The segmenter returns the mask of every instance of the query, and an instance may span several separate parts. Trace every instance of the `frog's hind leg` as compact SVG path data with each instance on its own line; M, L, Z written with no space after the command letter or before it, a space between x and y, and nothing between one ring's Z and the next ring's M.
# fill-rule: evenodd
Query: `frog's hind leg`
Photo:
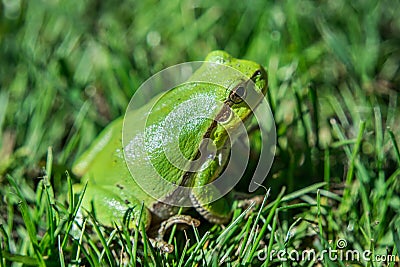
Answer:
M126 219L127 212L130 212L130 216L131 220L128 223L129 227L133 227L140 220L148 228L151 221L151 213L146 207L140 208L143 204L142 202L132 195L126 190L122 190L117 186L98 186L94 184L88 184L84 197L82 205L85 209L92 212L100 223L109 227L113 227L115 224L122 225Z
M136 227L140 215L141 217L140 221L144 224L146 229L150 226L151 218L151 212L145 207L141 208L142 203L133 196L126 192L122 192L122 190L116 190L114 186L99 187L95 185L91 185L87 190L83 202L84 207L92 207L89 210L93 213L98 221L107 226L112 227L116 224L121 226L126 219L126 215L130 212L129 216L133 219L128 223L128 227ZM169 253L173 251L173 245L166 243L162 238L151 238L150 236L149 240L153 247L158 248L164 252Z

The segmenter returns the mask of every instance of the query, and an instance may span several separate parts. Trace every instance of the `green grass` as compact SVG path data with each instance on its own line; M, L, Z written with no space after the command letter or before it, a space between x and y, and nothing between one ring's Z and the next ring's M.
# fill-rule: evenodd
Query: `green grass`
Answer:
M337 241L343 238L347 243L345 250L371 251L373 255L399 255L400 245L400 110L399 106L400 70L400 34L399 1L294 1L245 1L232 5L228 0L215 4L211 1L124 1L120 3L109 1L55 1L22 0L1 2L0 35L0 186L0 266L134 265L139 266L260 266L311 266L319 264L313 261L279 261L277 251L286 251L314 249L317 254L329 249L337 249ZM231 223L224 226L208 224L205 220L198 229L173 230L169 238L175 249L171 254L163 254L151 246L142 227L136 230L123 227L108 230L87 217L80 229L75 222L80 200L73 197L72 186L79 179L69 175L72 164L107 123L123 114L131 96L144 80L165 67L191 60L202 60L208 51L222 49L237 57L257 61L267 68L269 76L268 98L275 117L278 135L277 153L272 169L264 184L270 193L263 206L245 211L236 206ZM398 266L398 262L388 262L332 260L325 254L320 264L324 266ZM236 189L245 191L251 173L250 169ZM259 145L255 137L252 159L256 158ZM257 194L267 194L262 188Z

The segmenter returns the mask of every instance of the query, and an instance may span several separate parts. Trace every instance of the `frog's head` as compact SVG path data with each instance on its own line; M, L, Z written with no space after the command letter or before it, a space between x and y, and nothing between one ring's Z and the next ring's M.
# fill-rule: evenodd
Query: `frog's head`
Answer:
M206 58L205 61L211 62L215 62L221 64L231 67L239 71L246 77L250 80L251 79L257 86L256 91L258 91L264 95L266 94L267 88L268 83L267 74L264 68L259 64L253 61L246 60L240 59L236 59L226 52L221 50L217 50L209 53Z
M252 115L252 110L248 105L248 93L250 85L259 95L266 95L268 81L267 78L267 74L264 68L259 64L255 62L247 60L237 59L223 51L214 51L209 53L205 60L205 61L219 63L230 67L239 71L243 75L239 75L232 79L232 71L225 77L226 82L225 86L231 91L227 93L226 102L241 120L244 121ZM222 72L217 75L220 77L224 77L223 70L220 71ZM235 124L235 122L233 121L228 124ZM225 80L220 82L225 83Z

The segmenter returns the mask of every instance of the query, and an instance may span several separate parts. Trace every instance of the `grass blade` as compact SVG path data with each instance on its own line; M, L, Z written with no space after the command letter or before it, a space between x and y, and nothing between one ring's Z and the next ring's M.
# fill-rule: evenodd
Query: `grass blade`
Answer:
M38 243L35 226L30 213L29 210L28 205L19 188L14 179L9 175L7 175L7 178L9 182L14 188L20 201L21 202L17 205L20 211L27 230L33 248L36 256L38 266L45 266L45 264L42 253L41 252Z
M365 121L361 121L359 127L356 144L354 146L351 156L350 161L349 168L347 172L345 184L346 187L343 196L344 199L348 199L348 196L350 192L351 182L352 182L355 165L356 159L358 154L365 128Z

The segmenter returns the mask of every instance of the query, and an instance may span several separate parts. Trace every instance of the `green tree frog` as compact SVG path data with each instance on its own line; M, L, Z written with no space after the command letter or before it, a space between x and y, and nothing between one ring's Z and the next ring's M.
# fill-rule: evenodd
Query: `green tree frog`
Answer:
M266 72L262 66L255 62L235 58L223 51L213 51L206 57L205 61L218 63L236 69L243 74L246 80L226 77L226 73L222 71L199 68L189 80L193 80L203 75L212 75L221 81L229 81L229 90L220 86L189 83L173 89L156 103L150 115L144 114L141 110L133 111L128 115L134 120L147 120L146 129L149 133L150 142L156 142L159 127L152 127L156 124L165 121L169 112L176 106L200 94L205 98L204 105L209 100L217 100L223 102L230 110L221 110L216 113L215 121L208 120L189 122L184 126L184 131L179 132L179 144L187 160L194 160L198 158L200 146L205 138L214 144L217 154L203 171L195 172L181 170L168 162L167 158L162 155L161 150L148 150L153 166L170 182L188 187L205 185L215 180L224 169L230 152L226 127L235 128L236 124L242 123L252 117L252 111L243 99L246 95L246 84L251 80L256 86L256 90L264 96L267 89L267 77ZM182 223L198 225L199 221L188 216L178 216L179 207L169 205L161 200L155 199L143 190L133 178L127 166L123 152L122 137L123 118L118 118L107 126L90 147L75 163L73 167L73 173L79 176L83 176L81 185L88 183L82 204L83 208L88 211L92 211L99 222L106 226L112 226L116 223L121 224L128 208L136 221L141 213L141 221L148 228L152 225L157 224L164 228L160 233L172 223ZM199 214L207 220L213 223L225 223L231 218L231 205L229 197L223 197L212 203L205 201L207 195L199 191L193 191L190 198ZM163 192L163 188L157 185L157 181L148 176L145 182L157 189L165 198L173 196L173 192ZM135 139L135 125L133 125L131 138L133 143ZM140 157L134 168L141 170ZM182 125L168 125L171 129L183 127ZM239 121L232 118L230 112L234 112ZM142 175L149 176L145 167ZM214 121L223 122L224 127Z

